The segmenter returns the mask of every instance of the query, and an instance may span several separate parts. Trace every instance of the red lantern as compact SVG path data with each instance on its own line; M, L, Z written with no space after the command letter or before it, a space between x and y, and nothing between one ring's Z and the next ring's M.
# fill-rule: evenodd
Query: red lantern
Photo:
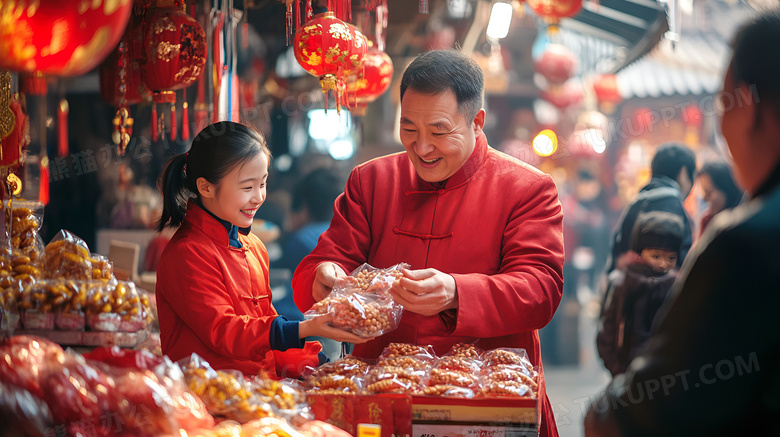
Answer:
M385 52L370 46L362 61L363 70L358 76L355 82L347 84L348 99L350 103L354 101L354 106L353 113L357 115L365 115L365 110L367 105L375 100L387 91L391 84L393 72L393 66L391 58Z
M560 19L577 15L582 8L582 0L527 0L529 7L538 15L548 23L549 30L553 32L557 31L557 26Z
M141 66L141 76L144 83L153 93L153 116L156 120L156 103L171 103L175 105L175 91L189 86L200 76L206 63L207 47L206 35L200 24L193 18L178 8L163 8L153 14L145 28L144 47L145 51ZM158 127L162 124L162 120L156 125L152 122L152 136L157 139ZM171 137L175 138L175 119L172 119Z
M704 117L702 112L697 104L693 103L683 108L682 113L683 122L688 126L697 129L701 127L704 121Z
M325 12L317 15L303 26L296 34L294 44L294 51L296 59L307 72L319 78L323 92L327 94L328 90L334 90L336 94L337 108L340 109L341 93L339 86L343 87L346 76L360 67L361 61L367 50L367 42L364 36L355 28L336 18L332 12Z
M2 3L0 7L0 67L18 71L47 73L66 76L75 76L88 72L104 59L121 38L127 24L132 6L132 0L99 0L95 1L73 0L16 0Z
M575 54L567 48L558 44L549 44L546 49L535 63L535 69L551 84L562 84L574 75L578 66L578 60Z
M0 97L0 104L7 108L13 116L10 118L8 113L0 123L0 129L5 129L7 125L11 130L5 137L0 136L0 176L4 180L8 173L10 171L22 164L25 156L23 151L30 142L29 131L28 117L23 111L17 96L13 96L9 102Z
M602 110L607 113L612 113L614 110L614 106L622 101L622 97L619 91L617 79L617 76L613 74L596 75L593 80L593 89L599 104Z
M565 109L570 106L580 103L584 95L581 84L575 80L570 80L561 86L553 86L549 89L542 92L541 96L559 109Z

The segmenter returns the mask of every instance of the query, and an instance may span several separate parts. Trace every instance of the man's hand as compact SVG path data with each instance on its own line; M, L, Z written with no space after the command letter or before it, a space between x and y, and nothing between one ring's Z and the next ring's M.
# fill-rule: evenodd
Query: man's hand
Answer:
M336 282L340 278L348 276L343 270L343 269L333 262L323 262L317 266L314 280L312 286L312 295L315 301L319 302L328 296Z
M394 282L391 292L396 302L400 303L407 310L427 316L435 315L444 310L458 308L458 301L456 283L454 277L434 269L430 268L421 270L412 270L404 269L402 278Z
M316 316L308 320L300 322L299 327L299 338L303 338L311 336L317 336L329 338L337 341L357 344L361 344L374 339L373 337L361 337L341 329L334 327L329 324L333 318L333 314L326 314L324 315Z

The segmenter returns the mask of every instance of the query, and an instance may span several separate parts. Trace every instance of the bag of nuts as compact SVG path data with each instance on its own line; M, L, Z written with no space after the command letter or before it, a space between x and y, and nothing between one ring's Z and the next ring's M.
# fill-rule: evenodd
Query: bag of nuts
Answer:
M303 372L304 386L308 392L329 393L361 393L364 385L364 377L368 367L367 363L351 357L347 357L336 361L324 364L316 368L308 368Z
M82 280L87 281L93 278L91 258L89 249L84 241L70 232L62 229L51 241L45 248L44 258L45 276L49 279L67 279Z
M116 280L113 274L113 263L105 256L95 253L91 253L90 262L92 266L92 271L91 278L94 280L101 280L107 282L115 282Z
M402 268L407 268L408 264L402 263L387 269L377 269L367 264L360 266L349 276L341 279L337 282L329 296L316 304L303 315L307 318L325 314L333 314L332 325L363 337L373 337L385 334L397 328L404 308L394 301L389 291L394 281L400 277Z
M536 397L538 390L538 373L531 363L524 349L510 348L499 348L486 352L483 357L485 361L481 371L480 386L480 396L507 396Z
M11 202L5 201L3 205L5 212L5 220L6 238L9 242L11 247L20 251L26 255L37 259L37 256L40 251L40 238L38 233L43 222L43 216L44 206L42 202L20 201L15 200Z
M87 325L94 331L114 332L118 331L127 332L136 332L146 328L150 322L149 300L147 296L136 289L135 284L131 282L119 281L115 284L98 281L91 281L87 299Z

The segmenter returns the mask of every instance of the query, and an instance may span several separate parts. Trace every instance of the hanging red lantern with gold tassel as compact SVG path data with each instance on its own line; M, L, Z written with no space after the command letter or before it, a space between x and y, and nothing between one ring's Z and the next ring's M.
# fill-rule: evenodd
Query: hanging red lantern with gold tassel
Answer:
M207 45L205 32L198 22L183 11L183 0L175 0L178 2L170 7L158 9L149 18L145 31L144 43L145 55L141 63L141 72L142 80L153 93L153 111L152 135L156 141L158 131L163 125L163 117L158 121L156 117L156 103L175 103L175 90L182 89L194 83L201 74L206 63Z
M548 24L548 32L557 34L559 22L562 18L574 17L579 13L582 8L582 0L527 0L529 7Z
M307 72L319 78L322 89L326 96L326 110L327 108L327 92L332 89L336 94L337 110L339 110L342 99L340 88L342 88L347 75L358 68L367 49L367 40L357 29L336 18L332 12L327 12L317 15L295 34L294 53L297 61Z
M388 90L392 81L393 69L393 64L391 58L384 52L374 47L370 46L361 63L362 71L358 73L356 81L347 84L348 102L354 104L349 106L353 114L360 116L364 115L367 105L374 101Z

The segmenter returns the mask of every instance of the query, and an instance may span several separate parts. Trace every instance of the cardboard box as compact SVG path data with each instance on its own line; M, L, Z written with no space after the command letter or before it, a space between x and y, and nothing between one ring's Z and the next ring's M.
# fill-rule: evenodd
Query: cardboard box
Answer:
M446 397L420 396L412 396L412 423L432 423L436 424L449 423L484 424L521 424L534 426L538 423L537 400L529 398L482 398L466 399Z
M513 425L501 426L474 425L452 424L414 424L412 437L538 437L538 433L535 426L517 426Z
M329 423L342 429L356 436L357 424L361 423L381 425L381 437L404 436L411 436L412 431L411 410L411 399L408 395L396 394L361 395L349 394L321 395L314 393L308 393L307 398L315 418Z

